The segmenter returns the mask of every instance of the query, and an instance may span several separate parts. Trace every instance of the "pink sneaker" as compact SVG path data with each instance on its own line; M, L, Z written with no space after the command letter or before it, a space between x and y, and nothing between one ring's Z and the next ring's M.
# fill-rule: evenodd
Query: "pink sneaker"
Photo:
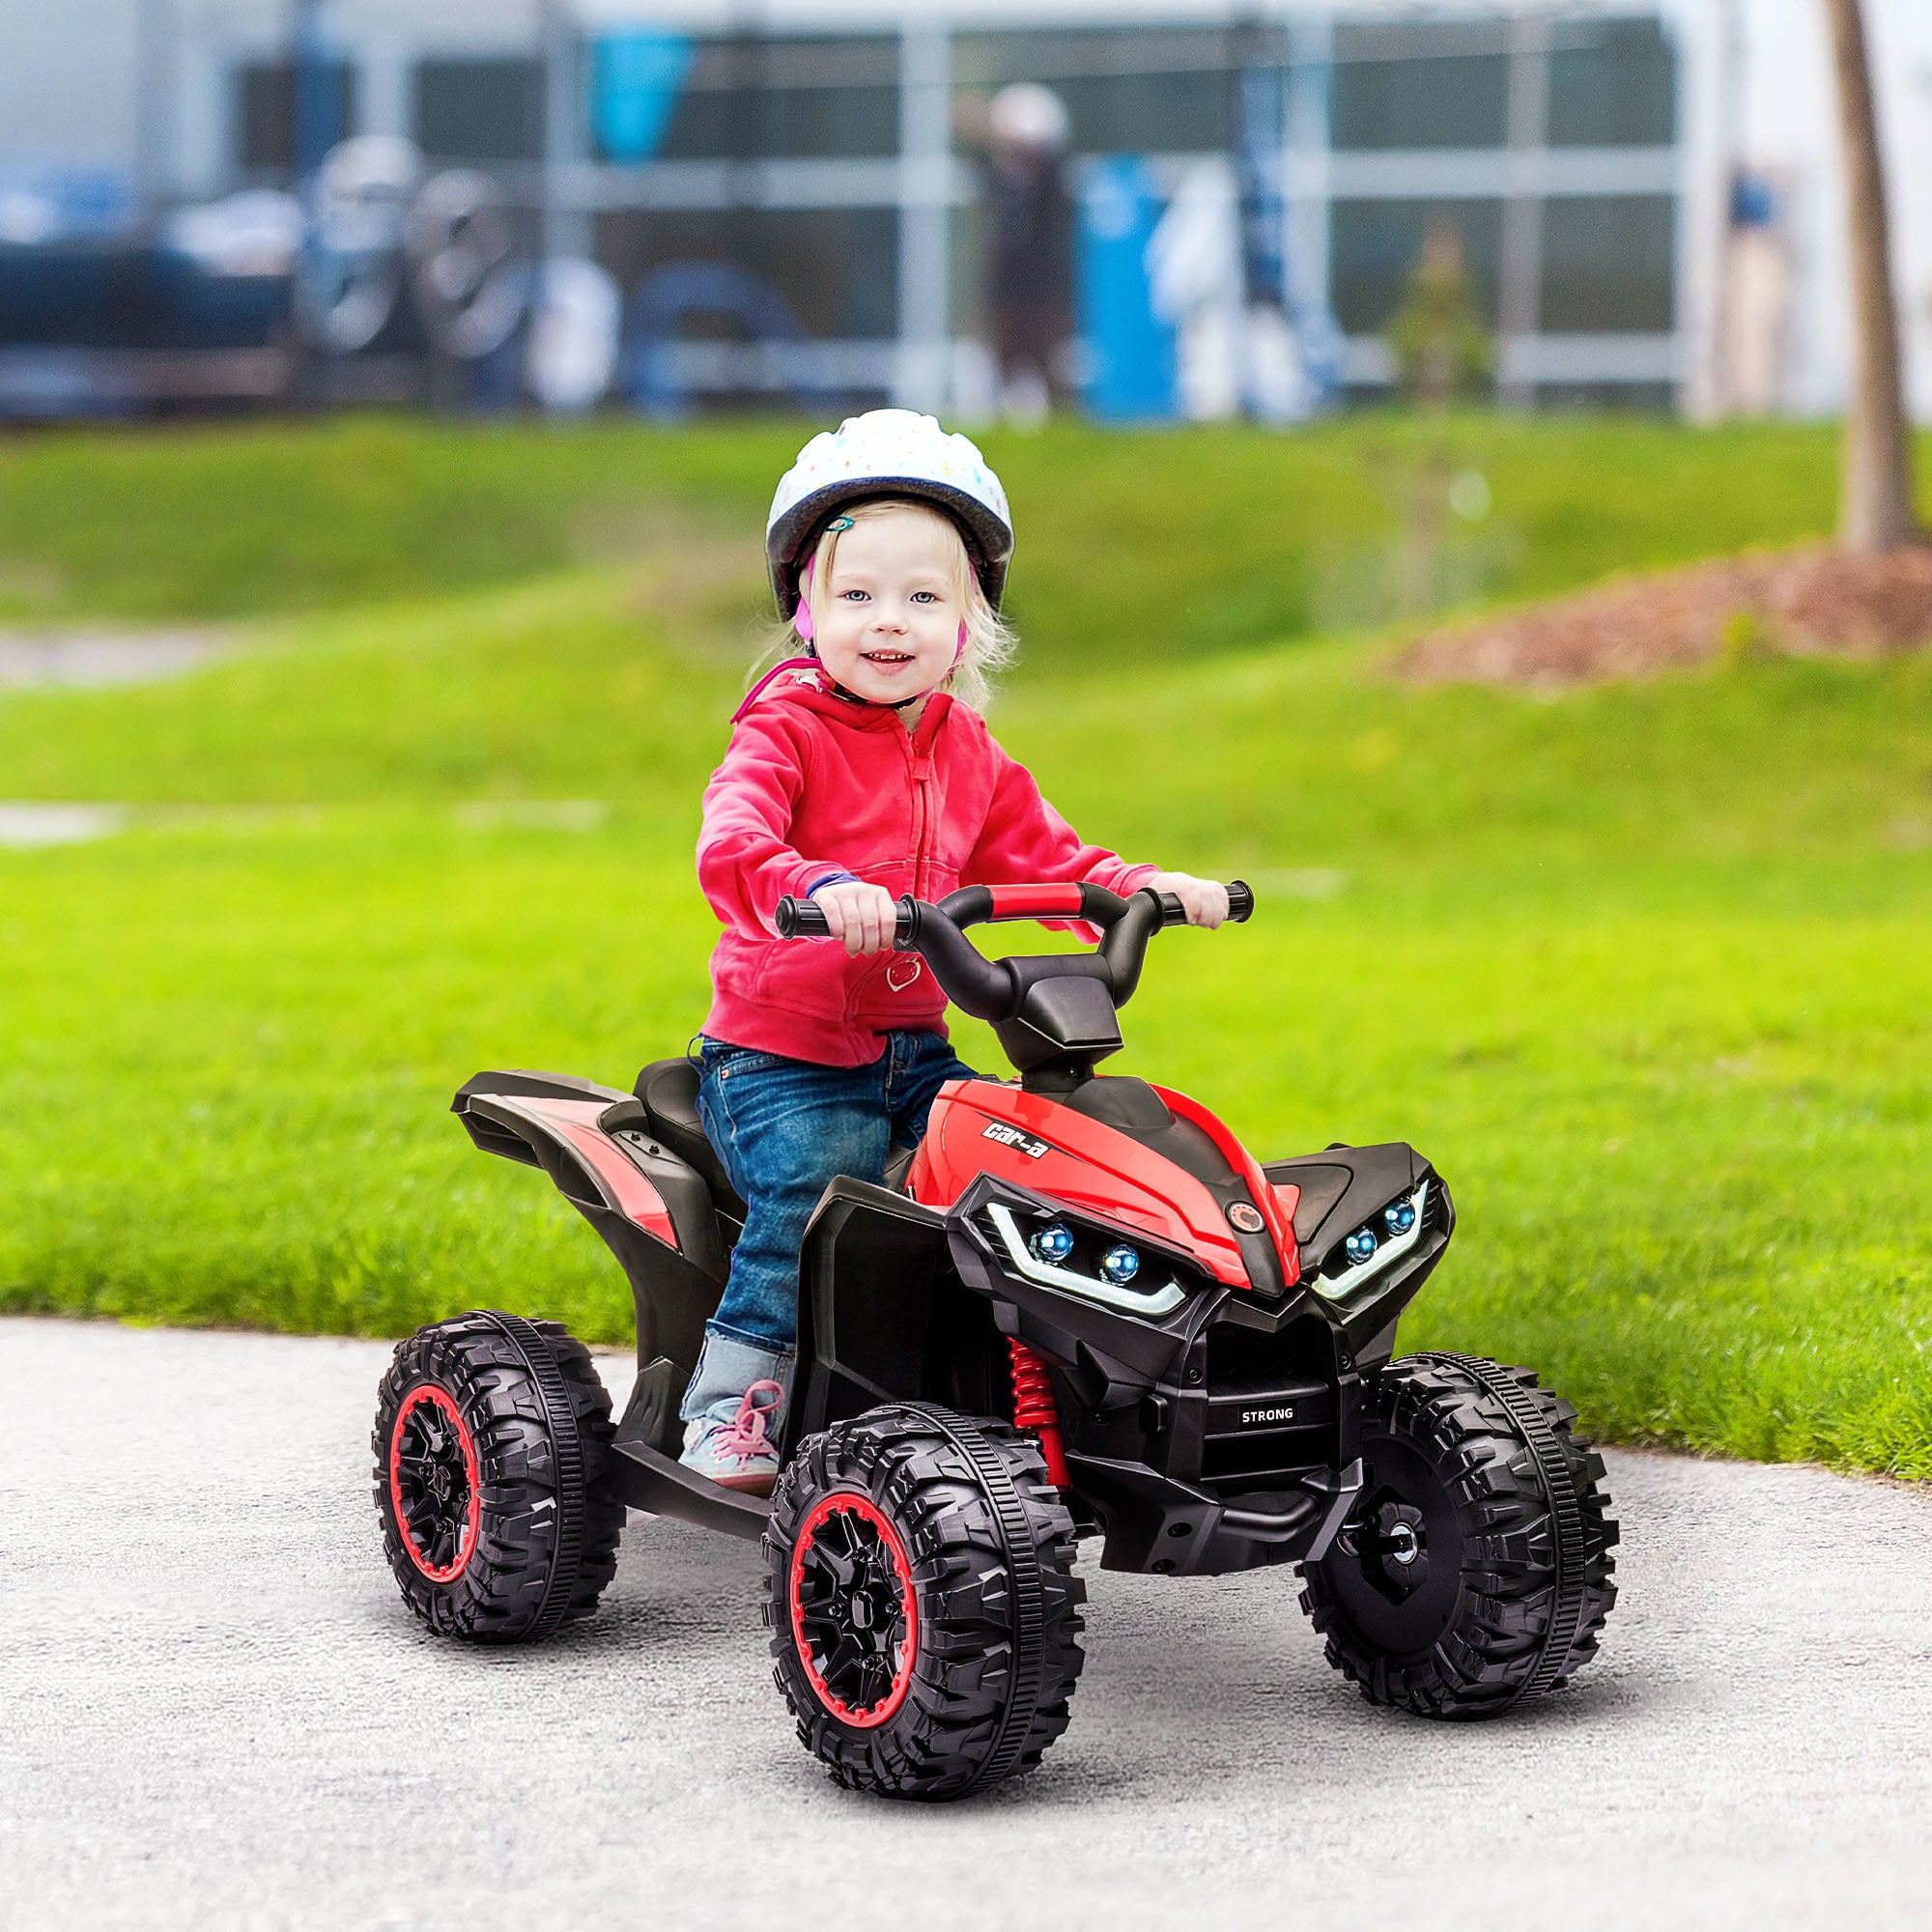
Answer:
M687 1424L681 1463L725 1488L760 1496L770 1495L781 1463L768 1429L781 1420L787 1393L780 1381L764 1378L752 1384L740 1398L726 1397L709 1406L702 1415Z

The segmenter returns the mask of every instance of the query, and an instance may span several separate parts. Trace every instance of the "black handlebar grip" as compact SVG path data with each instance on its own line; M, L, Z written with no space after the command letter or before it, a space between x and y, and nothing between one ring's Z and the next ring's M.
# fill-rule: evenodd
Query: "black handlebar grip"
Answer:
M1254 901L1252 890L1244 881L1236 880L1228 883L1229 920L1235 923L1245 922L1253 913ZM1157 895L1162 910L1161 924L1166 927L1188 923L1187 913L1177 895L1163 892Z
M778 904L774 922L780 938L830 938L832 934L824 910L811 900L786 895ZM903 949L914 931L915 920L910 897L901 897L898 902L894 944Z
M831 933L824 910L810 900L785 895L779 902L775 916L775 924L780 937L786 939L799 938L829 938Z

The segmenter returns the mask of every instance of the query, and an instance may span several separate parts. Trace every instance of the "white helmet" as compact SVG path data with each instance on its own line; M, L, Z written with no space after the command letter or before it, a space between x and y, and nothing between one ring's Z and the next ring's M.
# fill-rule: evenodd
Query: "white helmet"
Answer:
M983 591L993 608L999 607L1013 543L1008 501L1001 483L968 437L944 432L935 418L907 410L882 409L845 419L836 432L821 433L810 440L778 486L767 523L766 547L771 578L781 615L789 619L798 602L799 563L826 522L845 504L889 497L917 497L946 511L960 529Z

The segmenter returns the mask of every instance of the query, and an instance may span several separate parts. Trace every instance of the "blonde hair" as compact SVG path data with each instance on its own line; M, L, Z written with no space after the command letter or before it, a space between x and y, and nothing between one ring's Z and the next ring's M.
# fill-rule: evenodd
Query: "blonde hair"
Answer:
M885 497L847 507L820 534L811 554L809 605L816 628L843 528L910 510L941 526L948 538L949 576L966 626L963 651L957 663L935 688L983 712L993 694L993 679L1009 665L1017 647L1018 638L984 595L961 534L951 518L929 502L910 497ZM798 639L789 620L779 628L752 669L752 681L797 648Z

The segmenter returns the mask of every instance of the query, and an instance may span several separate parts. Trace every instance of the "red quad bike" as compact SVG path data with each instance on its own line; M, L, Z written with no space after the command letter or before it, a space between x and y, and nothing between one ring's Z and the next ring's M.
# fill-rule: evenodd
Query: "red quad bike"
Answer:
M1398 1318L1444 1254L1455 1223L1448 1188L1425 1158L1399 1142L1259 1164L1200 1103L1138 1078L1099 1076L1153 932L1185 917L1172 896L1053 884L958 890L938 905L900 899L895 946L920 952L953 1004L991 1024L1020 1077L949 1082L919 1149L895 1149L882 1185L841 1177L825 1190L802 1245L798 1376L770 1502L725 1490L679 1465L679 1408L745 1210L698 1122L696 1070L682 1058L653 1062L627 1094L582 1079L527 1072L480 1073L453 1104L478 1147L544 1169L610 1245L635 1288L639 1372L617 1423L585 1350L557 1323L483 1311L425 1327L398 1347L374 1424L375 1490L390 1565L411 1606L436 1632L481 1640L532 1639L591 1611L612 1574L626 1505L762 1543L774 1675L806 1745L846 1785L902 1798L952 1799L1033 1768L1065 1727L1082 1658L1076 1538L1102 1536L1101 1568L1194 1577L1293 1562L1329 1662L1374 1702L1449 1719L1492 1717L1562 1685L1593 1653L1615 1593L1602 1463L1530 1371L1451 1353L1392 1357ZM964 935L984 921L1079 917L1104 930L1094 952L987 960ZM824 936L821 910L787 899L778 917L785 937ZM1236 882L1233 915L1247 918L1253 895Z

